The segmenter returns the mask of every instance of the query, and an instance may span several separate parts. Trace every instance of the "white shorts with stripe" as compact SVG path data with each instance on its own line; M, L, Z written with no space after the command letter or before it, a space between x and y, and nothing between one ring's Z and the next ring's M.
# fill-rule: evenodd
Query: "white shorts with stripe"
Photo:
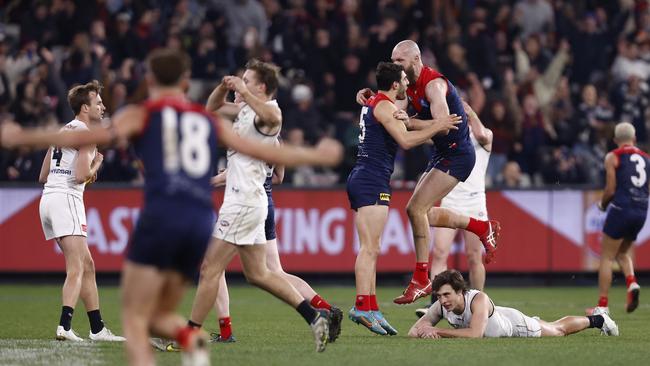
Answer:
M471 217L478 220L488 220L488 215L486 205L486 197L484 192L464 193L456 193L452 191L452 192L441 200L440 207L451 209L463 215Z
M86 219L84 204L82 199L76 195L59 192L50 192L42 195L40 202L39 211L42 227L46 240L49 240L66 236L87 236Z
M528 316L516 309L507 307L495 306L495 311L499 313L503 318L508 320L512 325L512 333L511 337L522 337L526 338L531 337L541 337L541 326L539 320Z
M267 205L259 207L247 206L225 202L220 209L218 218L213 231L213 236L217 238L236 245L243 245L266 244L265 229L265 222L268 209Z

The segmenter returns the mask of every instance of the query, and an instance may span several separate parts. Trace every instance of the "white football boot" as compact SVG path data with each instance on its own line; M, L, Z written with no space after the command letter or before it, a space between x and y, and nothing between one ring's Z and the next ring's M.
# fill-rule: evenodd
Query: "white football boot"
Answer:
M55 339L57 340L64 341L83 342L84 340L75 334L71 327L71 329L67 331L62 326L58 325L56 331L56 335Z
M97 341L120 342L126 341L125 337L114 335L107 327L103 327L102 330L95 334L91 332L89 332L89 336L90 340Z
M604 318L604 322L603 325L601 329L601 333L608 336L619 336L619 330L617 325L610 317L607 313L602 313L604 314L598 314L600 315Z

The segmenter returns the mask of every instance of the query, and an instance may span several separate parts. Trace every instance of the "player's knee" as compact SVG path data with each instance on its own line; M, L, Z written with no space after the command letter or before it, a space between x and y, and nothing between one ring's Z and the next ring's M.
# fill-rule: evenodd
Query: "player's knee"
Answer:
M219 277L219 273L215 267L215 266L211 265L205 261L203 261L203 262L200 269L200 281L215 281L219 280L218 275Z
M433 251L432 256L432 261L434 261L437 263L446 263L447 259L449 255L449 251L447 250L439 250L436 248L437 249Z
M376 259L379 255L380 253L380 249L379 245L373 244L369 244L367 245L362 245L361 250L360 248L360 253L363 253L365 256Z
M423 209L417 203L409 202L406 207L407 215L410 217L408 218L421 216L424 212L425 213Z
M91 274L94 275L95 273L95 267L94 260L91 258L87 258L84 262L84 274L87 275Z
M482 259L482 253L479 251L473 251L471 252L467 252L467 256L468 266L470 269L475 268L481 267L483 266Z
M271 273L265 268L256 268L252 269L248 268L249 269L244 269L244 274L247 280L251 285L258 286L264 283L264 281L268 273Z

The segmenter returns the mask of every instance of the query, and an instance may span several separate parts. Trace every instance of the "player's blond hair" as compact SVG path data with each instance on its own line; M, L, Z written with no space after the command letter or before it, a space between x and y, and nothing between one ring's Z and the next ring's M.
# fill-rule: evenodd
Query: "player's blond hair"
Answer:
M635 138L635 128L631 123L627 122L623 122L616 125L614 133L614 138L616 142L624 142L633 141Z

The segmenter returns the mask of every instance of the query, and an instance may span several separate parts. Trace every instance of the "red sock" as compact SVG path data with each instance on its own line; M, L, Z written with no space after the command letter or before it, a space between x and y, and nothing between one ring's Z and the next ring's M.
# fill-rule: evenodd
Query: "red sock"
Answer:
M185 326L181 328L177 332L176 336L176 340L181 347L182 348L187 348L190 336L191 333L195 331L195 329L189 326Z
M598 303L598 307L607 307L608 305L608 297L606 296L600 296L599 299Z
M428 262L417 262L413 276L413 280L421 284L426 284L429 279L429 266Z
M487 221L478 220L470 217L469 222L466 228L466 230L471 232L475 234L480 237L482 235L488 230L489 226Z
M635 275L628 275L630 276L626 276L626 287L628 287L633 283L637 282Z
M370 310L373 311L378 311L379 309L377 302L376 295L372 294L374 295L369 295L370 301Z
M310 305L315 308L318 309L322 309L331 310L331 305L325 300L317 294L310 300Z
M220 335L222 339L226 339L230 337L232 334L231 320L230 317L219 318Z
M370 295L357 295L355 305L356 309L360 311L369 311L371 310L370 301Z

